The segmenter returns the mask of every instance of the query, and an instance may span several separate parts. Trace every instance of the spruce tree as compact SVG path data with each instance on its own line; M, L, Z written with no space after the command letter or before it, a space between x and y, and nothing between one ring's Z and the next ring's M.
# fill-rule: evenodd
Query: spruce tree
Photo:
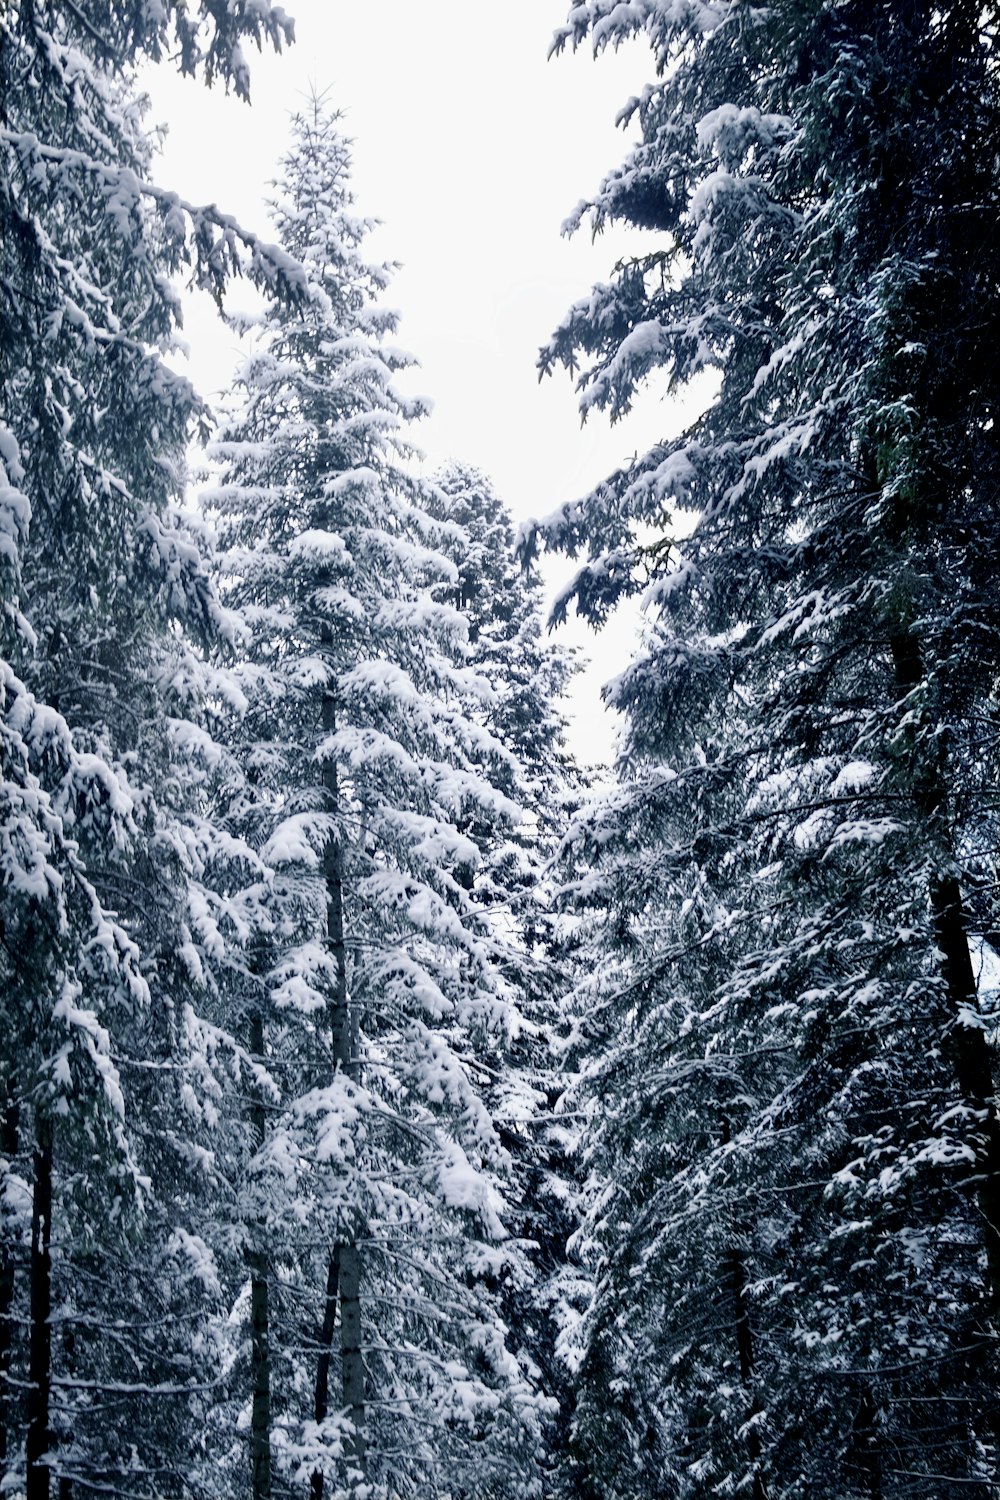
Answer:
M589 551L572 591L579 609L599 620L622 594L644 592L652 620L644 653L616 683L612 699L630 718L619 794L573 836L589 868L578 891L609 914L598 922L599 978L580 995L580 1043L607 1113L597 1136L589 1253L595 1274L578 1431L599 1494L659 1492L639 1473L643 1445L655 1447L677 1492L883 1496L991 1493L999 1164L990 1052L969 949L992 909L996 603L983 566L992 533L997 275L995 236L998 106L993 7L782 3L766 9L733 3L576 8L555 43L613 45L641 29L652 45L659 77L629 106L643 139L589 205L595 227L618 218L658 237L568 315L541 360L577 369L583 409L625 413L639 384L660 378L673 390L712 370L718 384L703 416L540 527L549 544ZM697 517L688 537L671 517L686 510Z
M562 1345L567 1317L566 1298L575 1303L575 1275L566 1262L566 1243L576 1224L575 1172L569 1147L571 1137L556 1114L565 1086L559 1040L563 1029L562 1010L572 965L562 919L556 914L553 863L569 815L583 795L583 774L570 757L562 696L575 668L572 652L544 636L541 578L517 566L513 518L484 475L467 465L452 462L437 474L429 502L432 514L453 529L444 533L441 546L454 563L459 577L445 591L469 621L469 666L488 683L491 695L468 708L498 739L510 757L499 765L500 784L524 809L519 826L510 829L503 819L478 817L466 830L480 849L480 863L467 877L474 898L486 911L501 944L497 960L519 995L526 1024L512 1038L501 1038L492 1059L491 1107L514 1165L514 1199L508 1221L529 1250L521 1275L508 1275L502 1289L505 1315L524 1357L538 1367L542 1388L555 1402L548 1433L545 1493L560 1493L573 1481L565 1474L572 1389Z
M185 1228L191 1193L203 1189L208 1152L183 1121L217 1085L205 1072L208 1033L194 1004L210 923L198 930L200 841L180 762L194 737L196 655L184 632L215 637L224 626L195 539L177 510L186 442L204 415L200 401L164 358L175 344L180 302L170 278L183 269L216 294L239 269L288 295L303 285L290 258L269 251L216 209L199 210L149 182L151 149L133 79L139 63L177 48L182 69L219 78L245 96L249 79L239 43L291 40L291 21L269 4L188 11L184 6L34 3L6 5L0 22L0 440L4 471L4 676L5 942L10 1014L3 1045L6 1179L2 1277L3 1451L10 1476L22 1472L32 1498L82 1485L168 1495L197 1480L190 1461L199 1441L196 1406L207 1375L187 1299L201 1284L200 1241Z
M281 1091L258 1113L245 1230L251 1276L249 1395L254 1494L266 1495L269 1473L321 1496L533 1492L541 1402L507 1345L490 1284L513 1255L501 1215L507 1156L483 1098L484 1064L497 1036L517 1028L517 996L495 961L496 939L467 886L480 852L465 827L518 817L518 807L488 779L504 748L464 705L488 689L464 663L466 624L454 606L436 596L457 574L437 545L442 527L427 513L423 488L404 465L411 451L405 425L423 406L398 394L393 378L408 360L388 343L397 319L377 303L390 273L360 253L370 223L352 211L348 148L335 116L319 98L295 123L274 212L282 245L308 268L312 297L297 310L269 306L240 379L242 401L213 449L223 472L206 496L222 542L225 597L244 619L248 710L237 743L246 774L232 801L233 826L253 839L271 875L260 891L255 984L242 1001L246 1040Z

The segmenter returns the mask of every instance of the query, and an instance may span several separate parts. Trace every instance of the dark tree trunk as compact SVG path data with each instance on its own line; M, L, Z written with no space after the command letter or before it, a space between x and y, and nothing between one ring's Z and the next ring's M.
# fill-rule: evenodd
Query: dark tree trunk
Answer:
M251 1431L251 1468L253 1500L270 1500L271 1490L269 1318L267 1265L264 1255L255 1251L250 1255L251 1283L252 1394Z
M978 1012L977 986L968 941L965 911L959 880L951 870L944 868L931 882L929 898L937 945L942 955L941 970L953 1023L945 1045L962 1095L983 1121L976 1144L976 1179L988 1265L988 1292L995 1313L1000 1313L1000 1123L994 1102L993 1061L984 1032L979 1026L966 1024L965 1018ZM913 796L919 814L932 828L938 824L942 848L942 867L947 867L949 853L946 813L948 804L948 771L945 745L940 741L937 754L915 768ZM902 692L911 692L923 680L924 672L919 642L910 629L901 627L892 634L890 641L897 684Z
M27 1500L50 1500L50 1469L46 1460L50 1443L49 1418L51 1383L51 1238L53 1133L51 1120L42 1117L36 1124L30 1260L30 1331L26 1493Z
M747 1277L744 1252L734 1244L726 1254L725 1273L732 1299L735 1335L739 1361L741 1381L745 1389L752 1390L754 1370L752 1330L746 1296ZM767 1500L767 1493L761 1471L762 1444L756 1424L751 1421L747 1434L747 1450L753 1473L752 1500ZM760 1409L754 1393L751 1397L750 1417L755 1417Z
M10 1448L9 1435L13 1405L9 1383L13 1346L12 1312L15 1280L14 1267L14 1247L8 1237L7 1225L0 1223L0 1477L6 1474ZM6 1092L6 1103L0 1128L0 1149L8 1163L12 1163L17 1154L19 1135L19 1105L12 1096L16 1090L16 1081L8 1078Z
M747 1285L746 1257L736 1237L737 1231L734 1227L734 1240L724 1257L724 1276L731 1298L735 1339L739 1362L741 1383L750 1394L750 1419L757 1415L760 1409L754 1389L754 1363L753 1334L746 1293ZM761 1470L762 1445L756 1423L751 1422L747 1435L747 1449L753 1472L752 1500L767 1500L767 1492ZM724 1144L731 1141L731 1129L728 1119L722 1116L722 1138Z
M747 1277L743 1252L734 1245L726 1254L726 1271L733 1302L734 1324L741 1378L743 1385L750 1385L754 1370L752 1334L746 1298Z
M856 1465L863 1475L866 1489L871 1500L883 1500L881 1459L876 1424L877 1412L870 1390L864 1390L853 1424L852 1445Z
M321 1424L326 1418L329 1408L329 1375L338 1301L340 1268L339 1247L335 1247L329 1261L323 1319L320 1332L320 1351L317 1370L314 1413L317 1424ZM315 1470L311 1480L311 1492L314 1500L322 1500L323 1488L323 1474Z
M347 1446L347 1453L355 1468L364 1473L366 1454L365 1412L365 1365L362 1344L361 1313L361 1255L356 1243L340 1245L340 1315L343 1399L353 1425L353 1435Z
M250 1442L252 1493L253 1500L271 1500L271 1413L269 1325L269 1266L266 1251L256 1244L248 1253L251 1282L251 1364L252 1398ZM255 1149L260 1149L264 1139L265 1125L263 1102L256 1096L251 1108L251 1123ZM250 1018L250 1049L257 1058L262 1058L264 1051L263 1017L258 1012Z
M322 1422L329 1410L329 1379L338 1303L339 1319L342 1401L354 1427L346 1447L346 1456L351 1468L364 1473L366 1453L365 1418L365 1368L361 1329L361 1254L357 1245L358 1225L343 1227L329 1259L315 1391L315 1419ZM326 893L327 944L334 961L335 977L330 1016L332 1052L335 1068L356 1083L360 1078L359 1018L350 1002L348 990L344 890L344 851L339 829L327 841L324 857ZM323 768L327 811L335 817L341 810L336 762L330 757ZM323 703L323 730L328 736L336 731L336 707L332 694L326 693ZM311 1483L312 1500L322 1500L324 1485L322 1472L315 1471ZM324 629L323 642L332 648L332 638Z
M335 986L331 1011L331 1036L334 1060L337 1067L355 1082L359 1079L358 1034L358 1018L349 1002L347 980L343 849L339 835L329 840L325 851L324 868L327 897L327 941L335 965ZM336 764L329 763L324 774L331 810L339 810L339 790Z

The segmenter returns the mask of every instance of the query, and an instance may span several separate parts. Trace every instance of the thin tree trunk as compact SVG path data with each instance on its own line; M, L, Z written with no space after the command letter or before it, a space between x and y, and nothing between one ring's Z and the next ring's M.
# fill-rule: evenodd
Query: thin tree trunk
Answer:
M11 1320L14 1291L14 1251L7 1234L7 1225L0 1225L0 1477L7 1472L12 1405L9 1382L12 1355L13 1329ZM12 1095L16 1090L16 1079L7 1079L6 1102L0 1134L0 1149L9 1164L13 1162L18 1150L19 1122L19 1105Z
M852 1444L859 1468L864 1473L869 1500L883 1500L882 1469L876 1423L877 1412L870 1390L864 1390L854 1422L852 1434Z
M767 1500L767 1493L761 1470L762 1445L757 1426L753 1420L759 1413L760 1408L753 1388L754 1382L753 1338L746 1295L747 1277L744 1253L734 1244L725 1255L726 1277L733 1301L734 1325L742 1385L751 1392L750 1421L746 1437L748 1454L753 1474L752 1500Z
M257 1244L248 1253L251 1281L251 1364L252 1398L250 1442L252 1491L253 1500L271 1500L271 1435L269 1313L269 1266L266 1251ZM259 1150L263 1143L265 1128L263 1101L256 1095L251 1106L251 1124L255 1149ZM250 1021L250 1043L252 1054L261 1059L264 1051L263 1016L255 1012Z
M983 1121L977 1145L977 1195L982 1218L988 1268L988 1291L995 1313L1000 1313L1000 1126L994 1101L993 1062L983 1029L965 1020L978 1012L977 985L969 947L963 897L957 876L947 870L932 879L929 898L937 945L942 955L941 971L954 1021L946 1046L961 1093ZM936 758L918 769L912 795L919 814L929 823L941 825L942 839L948 835L943 821L948 801L946 751L942 742ZM890 643L898 688L906 694L918 686L925 674L918 640L909 629L900 627L892 634Z
M328 1414L329 1404L329 1375L339 1292L340 1262L339 1247L335 1246L328 1265L324 1313L320 1334L320 1352L318 1362L315 1395L314 1413L317 1424L322 1424ZM318 1470L313 1473L311 1480L311 1493L314 1500L322 1500L323 1488L323 1474Z
M325 852L324 868L327 896L327 938L335 969L335 984L331 1014L331 1030L333 1053L336 1066L355 1082L359 1081L358 1020L349 1002L347 979L345 917L343 883L344 861L340 835L328 840ZM330 762L323 773L331 810L339 810L339 790L336 764Z
M346 1444L346 1456L352 1468L364 1474L366 1453L365 1414L365 1368L361 1329L361 1300L362 1258L356 1242L358 1225L353 1224L335 1242L329 1261L315 1393L315 1418L321 1422L328 1413L330 1363L336 1325L335 1312L339 1302L339 1317L342 1399L354 1429ZM342 838L339 830L327 839L324 857L327 941L334 963L335 975L330 1017L332 1052L335 1067L356 1083L360 1081L359 1019L350 1004L348 991L344 893L344 862ZM327 812L335 817L341 810L336 762L330 757L323 768ZM331 693L324 695L322 722L326 736L336 731L336 706ZM315 1471L311 1483L312 1500L323 1500L323 1473ZM332 636L324 629L323 642L332 647Z
M264 1255L255 1250L250 1257L251 1281L252 1398L250 1449L253 1500L270 1500L271 1488L269 1318L267 1266Z
M724 1256L725 1279L732 1299L735 1337L740 1369L741 1383L750 1394L750 1423L747 1433L747 1449L753 1472L752 1500L767 1500L767 1492L761 1469L762 1446L759 1432L753 1418L759 1414L760 1409L754 1386L754 1365L753 1336L746 1293L747 1283L746 1257L736 1238L737 1231L734 1226L734 1240ZM722 1115L722 1139L724 1144L731 1142L731 1129L728 1118Z
M36 1123L30 1262L30 1331L26 1494L27 1500L50 1500L50 1469L46 1460L50 1442L49 1419L51 1380L51 1233L53 1134L51 1119L41 1118Z

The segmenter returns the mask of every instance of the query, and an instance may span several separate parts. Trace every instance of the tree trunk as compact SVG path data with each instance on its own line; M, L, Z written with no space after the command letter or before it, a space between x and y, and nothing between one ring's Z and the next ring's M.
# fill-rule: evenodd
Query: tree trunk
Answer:
M343 881L344 862L341 839L337 836L329 838L325 849L324 866L327 900L327 941L335 964L335 986L331 1011L331 1032L334 1062L336 1066L355 1082L359 1081L359 1022L349 1002L347 979L345 921ZM339 810L339 790L336 764L329 762L323 774L331 812Z
M253 1500L271 1500L271 1420L270 1397L269 1300L269 1266L266 1251L256 1244L248 1253L251 1281L251 1362L252 1398L250 1444L252 1491ZM251 1124L255 1150L259 1150L264 1141L265 1125L263 1102L255 1095L251 1108ZM255 1012L250 1021L250 1048L255 1057L264 1058L263 1016Z
M342 1400L354 1428L344 1449L351 1468L364 1475L366 1451L365 1418L365 1368L361 1328L361 1254L357 1244L358 1224L343 1226L329 1261L315 1393L316 1421L322 1421L328 1413L331 1354L336 1327L335 1312L339 1302L339 1318ZM360 1081L359 1018L350 1003L347 979L343 843L339 830L328 838L324 854L327 942L334 961L335 975L330 1017L332 1051L335 1068L356 1083ZM336 761L327 759L323 773L327 812L335 817L341 811ZM336 731L336 705L329 691L323 699L323 730L327 736ZM317 1470L312 1476L311 1491L313 1500L323 1500L323 1474ZM323 642L332 647L332 637L324 628Z
M857 1466L864 1476L865 1487L871 1500L883 1500L882 1472L877 1427L877 1412L870 1390L864 1390L854 1421L851 1439Z
M746 1297L747 1275L743 1251L734 1244L725 1255L726 1278L732 1297L736 1341L740 1368L741 1382L745 1389L752 1392L754 1370L752 1331ZM757 1426L752 1420L760 1411L756 1395L752 1393L750 1407L751 1424L747 1432L747 1450L753 1474L752 1500L767 1500L767 1493L761 1471L762 1446Z
M50 1471L47 1459L50 1438L49 1419L51 1380L51 1232L53 1131L51 1119L41 1118L36 1123L30 1262L30 1331L26 1494L27 1500L50 1500Z
M347 1454L356 1469L364 1474L366 1451L365 1414L365 1367L362 1342L360 1289L361 1279L361 1254L356 1244L345 1244L340 1247L340 1317L343 1399L353 1425L353 1435L347 1446Z
M269 1324L268 1287L266 1259L262 1253L255 1251L250 1256L251 1282L252 1395L251 1430L251 1471L253 1500L270 1500L271 1490Z
M968 941L964 904L958 878L947 868L931 881L929 898L937 945L942 955L941 970L954 1023L945 1044L961 1093L983 1122L976 1145L978 1197L988 1262L988 1293L995 1313L1000 1313L1000 1124L995 1106L992 1055L981 1027L967 1024L965 1017L978 1014L977 986ZM950 851L946 848L947 769L945 745L940 740L937 756L917 769L912 796L920 816L928 823L940 825L943 867ZM919 643L910 629L901 627L892 633L890 642L897 684L904 693L912 692L923 679L924 671Z
M0 1478L7 1473L12 1402L8 1383L12 1357L13 1331L11 1318L14 1292L14 1248L8 1237L7 1226L0 1223ZM19 1105L11 1096L16 1092L16 1079L7 1079L6 1102L0 1134L0 1149L9 1165L17 1155L19 1128Z
M724 1275L732 1301L735 1338L739 1362L741 1383L750 1394L750 1419L758 1415L760 1408L754 1388L754 1370L753 1337L746 1294L747 1278L745 1255L736 1238L737 1231L734 1226L734 1240L724 1256ZM752 1500L767 1500L767 1492L761 1471L762 1446L757 1426L752 1420L747 1435L747 1449L753 1472ZM731 1142L731 1128L727 1118L722 1115L722 1139L724 1144Z
M328 1414L329 1404L329 1374L339 1292L340 1262L339 1246L335 1246L329 1261L323 1319L320 1334L320 1351L317 1368L314 1413L317 1424L322 1424ZM323 1474L318 1470L313 1473L311 1481L311 1493L314 1500L322 1500L323 1488Z

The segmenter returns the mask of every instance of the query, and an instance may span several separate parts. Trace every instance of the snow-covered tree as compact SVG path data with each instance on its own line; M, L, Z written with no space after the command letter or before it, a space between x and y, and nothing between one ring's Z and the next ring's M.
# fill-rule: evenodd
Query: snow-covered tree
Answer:
M509 1280L503 1290L506 1317L524 1354L538 1367L542 1387L555 1401L544 1481L547 1493L566 1483L566 1434L573 1398L562 1348L567 1298L575 1305L577 1274L566 1266L566 1243L576 1224L576 1183L568 1149L573 1137L553 1115L564 1088L563 1060L556 1042L562 1028L560 1004L569 984L570 962L562 919L555 914L552 862L570 814L583 794L583 774L570 757L561 699L574 670L573 653L545 637L541 578L520 568L515 555L515 529L509 512L483 473L454 462L438 473L428 502L433 516L462 530L442 535L442 548L455 564L459 579L445 591L469 621L470 665L490 685L490 696L469 708L512 755L501 768L503 788L525 809L519 826L510 829L503 819L477 820L465 829L475 841L482 857L469 887L505 942L500 959L528 1023L492 1056L491 1107L514 1163L515 1199L509 1220L529 1248L530 1274Z
M509 1160L483 1101L483 1057L519 1024L517 998L494 958L498 941L468 887L480 850L463 827L519 818L519 809L489 778L509 755L465 704L490 690L464 663L466 624L454 605L435 596L457 573L437 545L443 528L426 513L423 487L408 474L406 425L424 406L399 394L394 377L410 361L390 344L397 317L377 304L390 272L360 253L369 224L351 208L348 146L326 104L318 100L296 121L274 211L282 246L308 268L313 296L299 310L268 306L240 381L242 401L213 448L223 473L206 497L221 541L225 595L244 620L243 786L232 789L232 820L273 873L258 888L258 963L243 1008L247 1040L279 1091L257 1110L258 1147L249 1168L245 1234L251 1269L249 1419L257 1495L265 1494L272 1472L326 1496L533 1493L541 1402L506 1344L491 1285L517 1255L506 1243L501 1188Z
M573 222L622 220L657 236L568 314L541 361L578 370L582 409L626 413L638 386L660 377L672 389L715 371L716 392L689 431L641 456L539 528L549 544L589 552L566 598L598 621L621 595L644 591L650 622L645 650L612 689L629 722L618 794L576 828L569 847L585 859L573 896L597 909L595 967L576 1008L595 1112L593 1207L582 1245L597 1278L581 1371L580 1439L599 1495L654 1493L664 1471L670 1493L869 1496L990 1494L994 1314L1000 1277L999 1149L987 1019L978 1007L970 943L992 908L996 601L984 564L993 532L995 362L990 352L998 302L996 147L1000 120L992 6L671 2L631 8L596 2L575 6L556 44L610 46L644 32L659 76L627 109L643 139ZM671 519L683 510L697 517L690 536Z
M536 573L522 570L515 555L515 529L510 513L484 474L465 464L452 463L437 474L428 501L431 514L459 530L442 534L441 547L457 568L458 581L448 587L452 601L469 622L470 663L489 683L493 695L478 709L487 726L515 758L508 768L509 786L540 823L536 841L547 854L565 824L563 805L580 781L566 748L566 724L560 701L574 669L572 652L545 638L541 580Z
M3 466L4 832L5 1100L2 1306L3 1450L10 1477L26 1470L26 1494L42 1500L55 1474L64 1493L75 1482L138 1494L175 1492L196 1479L185 1460L197 1445L198 1336L183 1283L199 1253L183 1222L199 1153L184 1122L186 1096L205 1069L206 1038L191 1002L198 988L197 867L202 858L177 742L198 692L189 671L197 659L182 631L215 635L223 624L195 541L176 511L186 442L204 413L192 389L167 364L180 314L172 276L184 268L216 294L239 269L288 296L303 289L292 260L260 243L215 209L199 210L147 180L151 151L133 81L136 66L177 46L181 67L248 91L241 41L291 40L291 21L269 4L217 6L12 3L0 15L0 452Z

